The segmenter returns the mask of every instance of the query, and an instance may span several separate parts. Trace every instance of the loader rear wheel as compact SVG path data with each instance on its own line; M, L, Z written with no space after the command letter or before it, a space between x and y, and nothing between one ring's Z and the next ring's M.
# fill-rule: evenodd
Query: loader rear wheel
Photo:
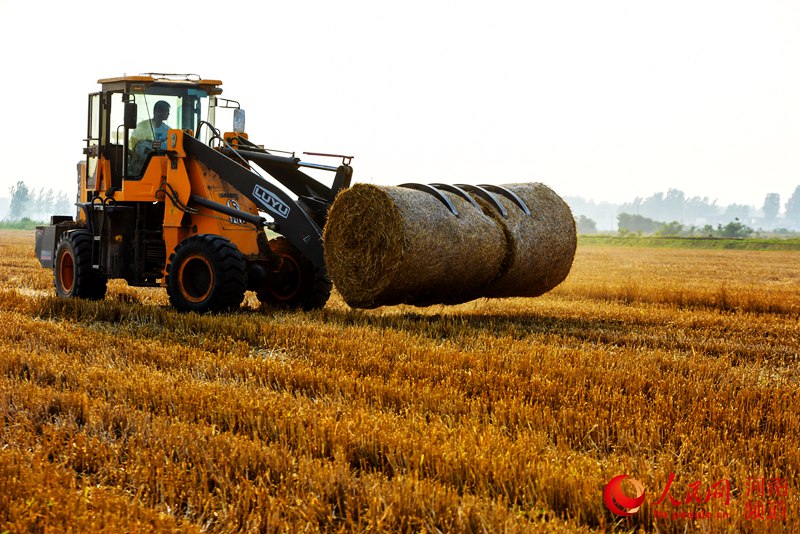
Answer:
M169 259L166 280L167 291L171 304L179 311L194 311L198 313L227 311L238 308L243 300L246 287L246 264L243 256L236 246L227 239L221 236L201 234L187 238L178 245Z
M315 267L312 262L299 251L283 236L269 240L270 250L281 259L279 266L270 273L270 278L265 286L257 291L257 296L260 302L271 307L285 309L299 309L308 310L322 308L328 300L332 287L330 280Z
M81 298L95 300L104 299L107 287L107 278L92 268L92 234L87 230L73 230L66 233L62 236L56 249L54 267L54 283L57 295L62 298Z

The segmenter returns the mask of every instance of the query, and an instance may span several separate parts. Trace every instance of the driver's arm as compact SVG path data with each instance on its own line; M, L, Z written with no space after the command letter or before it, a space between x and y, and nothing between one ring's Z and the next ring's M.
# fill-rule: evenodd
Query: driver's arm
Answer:
M129 148L131 151L135 151L139 142L144 141L152 141L152 132L148 121L141 121L133 131L130 136Z

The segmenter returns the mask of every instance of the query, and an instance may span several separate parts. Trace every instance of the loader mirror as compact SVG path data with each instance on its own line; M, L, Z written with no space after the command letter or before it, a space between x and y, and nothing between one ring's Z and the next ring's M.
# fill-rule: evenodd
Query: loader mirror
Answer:
M124 109L124 125L126 129L135 129L137 125L137 104L134 102L126 102Z
M242 108L234 109L233 116L233 131L237 133L241 133L245 132L245 112Z

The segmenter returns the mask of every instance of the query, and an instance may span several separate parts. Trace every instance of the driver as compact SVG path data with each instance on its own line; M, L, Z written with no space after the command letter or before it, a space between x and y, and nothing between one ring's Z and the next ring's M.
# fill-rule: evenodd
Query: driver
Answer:
M170 112L170 106L166 101L160 100L155 103L153 110L153 118L139 122L131 134L129 146L133 147L135 161L131 162L131 171L138 172L147 155L152 149L153 141L157 141L166 142L168 131L171 127L165 122L169 116Z

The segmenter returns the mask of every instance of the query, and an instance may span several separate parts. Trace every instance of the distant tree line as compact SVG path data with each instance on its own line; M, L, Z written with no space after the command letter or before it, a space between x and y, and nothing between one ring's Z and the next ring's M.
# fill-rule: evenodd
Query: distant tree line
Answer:
M9 209L6 219L10 221L18 221L24 219L39 221L48 221L51 215L69 215L75 212L74 204L75 200L63 192L55 192L51 189L41 188L37 191L30 188L22 181L18 181L15 185L10 188L10 198Z
M709 224L700 227L692 225L687 226L676 221L668 222L662 222L638 215L623 213L618 215L618 232L623 235L632 233L639 234L652 234L664 237L709 237L742 238L750 236L754 233L753 229L736 218L726 224L719 224L715 227Z
M800 227L800 186L798 186L785 205L784 220L780 220L780 197L778 193L768 193L759 208L742 204L733 204L723 207L709 201L708 197L688 197L679 189L671 189L664 193L658 193L646 198L636 198L633 202L621 204L619 212L639 215L660 221L676 221L683 224L703 226L709 224L714 226L738 219L742 221L759 221L762 226L771 227L782 222L787 226Z
M679 189L670 189L665 193L660 192L646 198L637 197L633 201L617 205L605 203L596 204L578 197L565 197L575 216L579 233L595 233L598 226L609 229L611 221L616 222L617 230L638 233L673 235L703 235L742 234L748 228L757 227L770 230L787 229L800 230L800 185L783 205L784 210L781 214L781 199L779 193L768 193L760 207L737 204L721 206L707 197L688 197Z
M592 219L584 215L579 215L576 219L576 227L578 234L593 234L598 232L596 222Z

